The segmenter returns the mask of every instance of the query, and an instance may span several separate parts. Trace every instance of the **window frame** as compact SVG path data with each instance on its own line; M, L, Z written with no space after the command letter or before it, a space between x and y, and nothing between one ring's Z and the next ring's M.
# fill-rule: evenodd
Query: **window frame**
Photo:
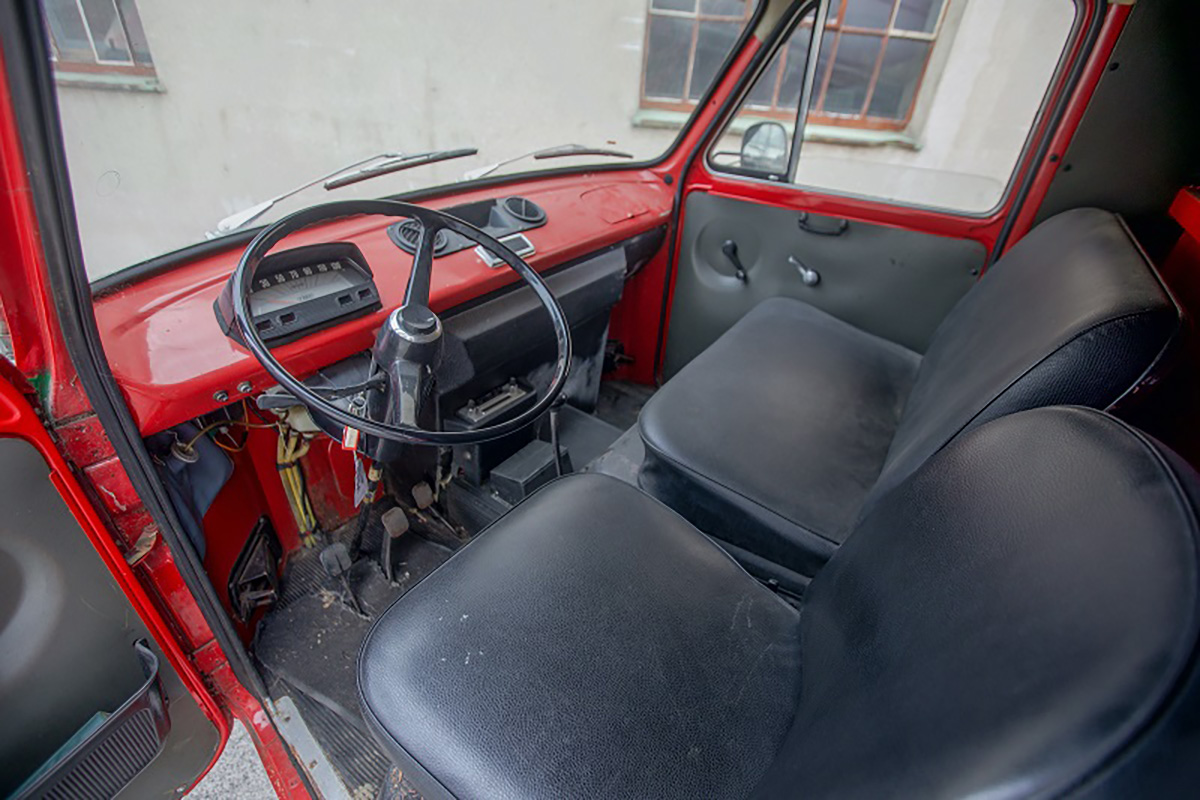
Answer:
M1086 65L1091 48L1096 43L1105 15L1101 9L1088 25L1088 13L1097 2L1102 10L1105 6L1104 0L1071 0L1075 13L1057 62L1044 91L1041 103L1030 124L1029 132L1014 162L1003 193L990 209L978 212L837 190L798 183L795 179L809 123L804 112L809 102L806 85L795 114L787 175L775 175L713 163L715 147L735 119L758 78L766 71L779 47L784 47L807 10L815 7L817 15L813 30L820 27L822 15L835 0L813 0L811 4L798 1L794 13L779 22L777 28L784 31L769 51L763 54L752 75L737 95L729 97L707 138L698 145L705 171L714 178L791 190L802 193L885 207L944 215L969 220L989 220L1009 206L1014 196L1027 194L1033 170L1026 174L1022 168L1039 160L1038 151L1047 148L1066 107L1079 87L1078 81ZM809 50L807 72L815 72L814 54L819 58L821 38L814 38ZM1048 127L1042 127L1050 115L1056 117Z
M811 115L810 123L855 129L903 132L911 125L937 42L943 34L948 8L954 0L942 0L933 29L929 33L897 28L896 22L903 0L891 0L892 6L886 29L845 25L846 0L831 0L828 19L823 29L822 38L828 33L831 39L829 60L818 88L818 104L824 103L842 34L873 36L881 40L860 112L854 115L821 111ZM701 13L699 0L693 12L653 8L653 0L648 0L639 97L639 108L675 111L692 111L698 102L689 100L699 29L703 21L733 22L736 17ZM656 16L691 20L693 24L681 100L651 95L646 92L647 68L649 64L651 19ZM889 43L893 38L925 42L929 44L911 100L902 118L871 116L868 112L878 82ZM781 61L772 65L769 60L765 70L774 69L776 74L769 107L759 104L751 106L760 116L769 119L790 120L794 115L790 106L779 106L779 94L787 68L789 51L786 42L770 58L782 53ZM747 2L742 19L743 25L753 12L752 3ZM789 40L795 32L795 27L785 36ZM823 41L819 49L826 49Z
M639 87L639 107L645 109L656 109L685 112L690 115L701 103L709 87L705 87L697 101L690 100L697 48L701 23L708 21L724 22L738 24L738 34L735 38L735 49L737 40L753 19L760 4L760 0L744 0L743 14L739 17L716 14L705 14L700 11L701 0L694 0L694 12L654 8L652 0L647 0L646 20L642 53L642 63ZM650 49L651 19L655 16L688 20L692 22L686 69L680 99L649 95L646 90Z
M117 0L108 0L112 5L116 19L121 26L130 55L130 61L121 61L101 58L96 43L96 35L80 0L75 0L76 8L94 58L90 61L81 61L62 57L51 25L46 24L45 28L53 74L58 82L69 84L103 85L109 77L125 77L144 82L149 89L157 86L157 72L150 55L150 63L139 63L135 53L126 16ZM129 0L138 19L140 25L140 15L133 0ZM43 14L49 19L48 11L43 8Z
M942 0L933 31L929 33L899 29L895 25L902 0L892 0L892 9L887 28L872 28L845 24L846 2L839 6L837 18L827 20L824 32L833 33L828 64L816 102L818 106L824 104L841 40L843 34L872 36L881 39L880 49L874 64L860 112L855 115L820 111L810 115L811 123L871 130L903 131L910 125L926 78L934 49L941 35L948 8L956 0ZM888 45L892 39L899 39L924 42L929 45L912 98L902 118L870 116L869 110L882 68ZM827 46L822 41L821 50Z

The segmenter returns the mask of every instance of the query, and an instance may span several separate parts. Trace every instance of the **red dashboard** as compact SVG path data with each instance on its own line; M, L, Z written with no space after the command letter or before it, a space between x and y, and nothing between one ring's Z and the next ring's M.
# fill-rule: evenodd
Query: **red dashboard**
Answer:
M200 257L96 298L96 317L108 360L142 434L155 433L267 388L274 383L247 350L222 334L212 305L242 255L242 245L225 251ZM663 224L672 209L673 191L654 173L643 170L617 173L607 172L521 181L518 192L546 209L548 223L526 234L537 250L527 261L542 272ZM390 241L385 229L392 219L361 217L316 226L289 237L277 250L323 242L350 241L357 245L373 270L383 309L310 334L275 351L286 367L299 376L368 348L388 312L400 303L412 258ZM444 311L519 280L509 269L489 269L470 249L440 257L434 265L431 300L435 311ZM449 195L424 203L434 209L513 194L517 189L510 185Z

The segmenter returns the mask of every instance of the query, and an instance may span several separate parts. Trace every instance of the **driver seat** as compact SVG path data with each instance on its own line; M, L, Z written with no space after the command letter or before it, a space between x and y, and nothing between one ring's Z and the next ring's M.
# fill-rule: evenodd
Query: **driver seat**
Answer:
M959 437L874 503L795 608L748 575L726 553L667 507L628 485L598 474L575 475L553 482L501 519L382 614L365 641L358 665L364 717L410 782L427 797L559 798L583 796L676 798L761 796L1172 795L1193 791L1200 776L1194 745L1200 711L1198 545L1200 478L1178 457L1108 414L1078 407L1050 407L1000 417Z

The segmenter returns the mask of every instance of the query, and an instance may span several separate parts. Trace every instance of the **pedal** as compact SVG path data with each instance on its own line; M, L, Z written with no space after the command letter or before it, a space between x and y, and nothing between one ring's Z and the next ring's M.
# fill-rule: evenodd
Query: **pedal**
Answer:
M353 591L346 574L351 567L353 563L346 545L340 541L327 546L320 551L319 559L326 573L340 582L348 602L356 613L364 615L362 607Z

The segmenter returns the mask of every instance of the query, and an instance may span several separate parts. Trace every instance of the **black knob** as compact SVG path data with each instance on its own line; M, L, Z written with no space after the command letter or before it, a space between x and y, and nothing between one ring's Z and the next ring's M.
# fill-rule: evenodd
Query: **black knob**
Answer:
M735 275L737 279L744 283L748 283L748 277L746 271L739 258L738 253L738 247L735 241L730 239L723 242L721 249L723 253L733 266Z

